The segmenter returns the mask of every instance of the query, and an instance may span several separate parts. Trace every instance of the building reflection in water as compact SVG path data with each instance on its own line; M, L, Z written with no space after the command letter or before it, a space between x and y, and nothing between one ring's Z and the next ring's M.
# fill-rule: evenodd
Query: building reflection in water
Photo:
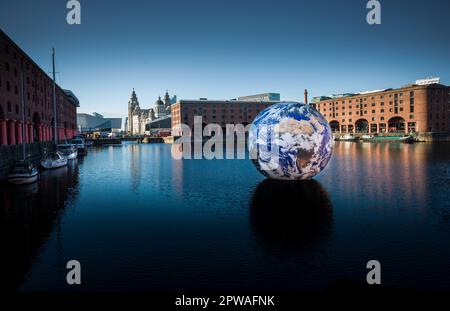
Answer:
M52 231L56 230L62 211L68 206L73 204L78 194L78 165L76 160L70 162L67 167L43 172L38 183L25 186L14 187L3 185L0 189L0 219L2 251L1 261L2 288L14 290L21 284L35 259L44 246Z
M329 173L324 175L321 181L325 183L333 183L334 190L346 196L347 205L359 205L363 202L372 202L378 208L389 206L393 203L402 202L397 205L408 207L415 206L421 209L425 209L427 205L425 201L427 196L427 182L424 181L432 176L427 176L427 164L429 147L425 144L414 144L364 143L338 142L334 144L334 152L332 161L329 166Z
M172 144L171 149L172 173L174 192L180 200L183 196L183 177L184 179L183 172L183 153L182 144Z
M328 194L321 184L315 180L301 181L282 181L266 179L257 186L253 194L250 205L250 222L258 241L271 251L292 252L303 251L320 246L328 240L330 235L333 221L332 212L332 205Z
M141 179L141 170L140 166L141 162L141 150L140 145L136 144L131 144L127 145L128 150L131 154L131 191L134 193L138 193Z

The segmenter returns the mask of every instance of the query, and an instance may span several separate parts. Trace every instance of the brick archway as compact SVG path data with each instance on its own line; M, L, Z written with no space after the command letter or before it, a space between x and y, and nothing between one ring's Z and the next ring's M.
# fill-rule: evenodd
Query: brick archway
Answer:
M355 123L355 132L358 133L369 133L369 122L365 119L358 119Z
M330 122L330 126L332 130L332 132L340 132L340 123L338 121L334 120Z
M388 131L391 132L405 132L406 124L406 123L405 119L399 116L395 116L397 117L393 117L388 120Z

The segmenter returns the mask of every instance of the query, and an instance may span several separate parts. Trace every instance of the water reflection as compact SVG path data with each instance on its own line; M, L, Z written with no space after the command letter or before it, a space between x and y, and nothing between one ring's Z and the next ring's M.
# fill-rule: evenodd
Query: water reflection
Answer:
M405 208L415 207L426 211L426 200L429 182L423 182L430 178L427 166L430 161L430 146L423 144L385 144L336 142L334 146L334 153L332 161L328 168L329 174L320 175L320 180L325 184L332 184L349 205L360 206L369 201L379 209L389 207L396 204Z
M252 227L257 237L264 246L275 251L302 251L318 246L328 240L331 232L332 222L332 206L328 194L319 182L314 180L294 182L286 181L279 181L266 179L257 186L251 200L250 213L250 219Z
M67 167L43 172L38 183L22 187L2 186L0 190L0 211L1 243L2 255L0 260L1 264L2 288L13 290L17 288L25 278L30 268L58 222L63 209L76 198L78 181L78 161L71 161Z

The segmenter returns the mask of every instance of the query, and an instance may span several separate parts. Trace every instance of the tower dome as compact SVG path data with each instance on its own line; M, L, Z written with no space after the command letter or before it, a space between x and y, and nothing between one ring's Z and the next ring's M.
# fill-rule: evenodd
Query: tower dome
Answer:
M161 97L158 97L158 99L155 103L155 116L156 118L160 118L166 116L166 111L164 103L161 99Z
M170 107L171 105L170 97L167 89L164 97L164 104L166 107Z
M161 97L158 97L158 99L155 103L155 106L158 106L163 105L164 107L164 104L162 100L161 101Z

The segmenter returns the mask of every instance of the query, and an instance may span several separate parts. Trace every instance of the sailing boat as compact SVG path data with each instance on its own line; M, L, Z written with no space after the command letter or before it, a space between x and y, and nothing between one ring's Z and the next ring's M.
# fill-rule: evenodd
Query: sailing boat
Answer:
M20 163L13 165L9 168L8 173L7 179L10 184L21 185L28 184L36 182L39 178L39 173L36 167L30 163L27 162L25 158L25 140L23 139L25 136L25 128L26 127L22 126L22 159ZM22 118L22 125L25 124L25 116L24 93L24 86L23 67L23 63L21 62L21 96Z
M67 165L67 158L63 157L65 156L58 151L51 153L47 154L41 162L41 166L46 169L50 169L62 167ZM53 78L53 118L54 122L53 133L55 147L57 147L57 124L56 119L57 121L56 106L56 94L55 61L55 51L53 48L52 53L52 66L53 72L52 70Z

